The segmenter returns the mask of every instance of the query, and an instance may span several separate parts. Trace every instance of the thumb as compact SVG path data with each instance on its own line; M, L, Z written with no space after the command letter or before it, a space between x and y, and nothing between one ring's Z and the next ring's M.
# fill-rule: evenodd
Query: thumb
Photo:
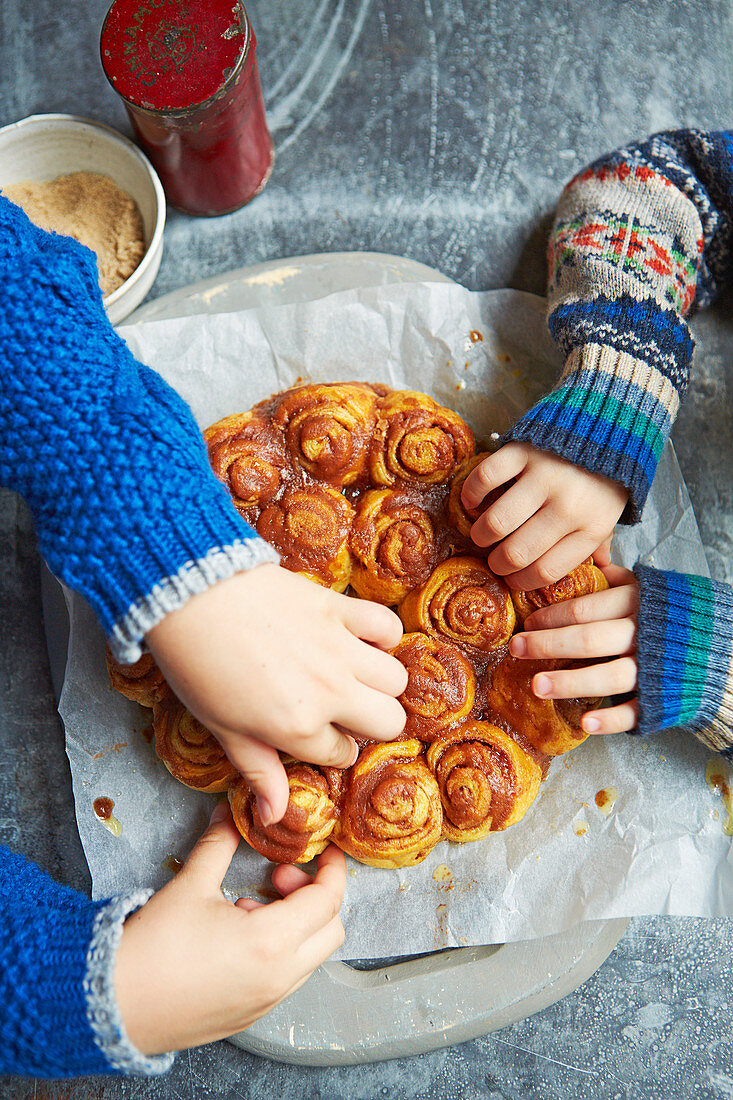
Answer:
M240 834L234 823L228 804L223 801L215 807L210 819L209 825L192 850L178 877L196 881L203 890L218 890L227 871L241 839Z
M223 746L230 761L245 778L256 797L258 810L265 826L278 822L286 812L290 795L288 778L277 750L255 738L244 735L239 735Z
M611 549L612 533L593 551L593 559L596 566L602 569L611 564Z

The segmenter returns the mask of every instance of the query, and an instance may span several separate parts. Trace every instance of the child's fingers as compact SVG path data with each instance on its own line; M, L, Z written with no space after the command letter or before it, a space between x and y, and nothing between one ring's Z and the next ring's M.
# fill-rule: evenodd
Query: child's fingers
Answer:
M530 588L521 582L523 572L564 536L565 530L564 521L548 507L543 507L518 529L496 546L488 556L488 566L496 573L501 576L511 577L511 587ZM547 582L541 582L530 587L538 587Z
M365 644L351 636L346 639L347 650L345 655L354 675L363 685L393 697L400 696L407 686L407 671L404 665L395 657L373 646Z
M243 734L229 736L225 747L228 757L236 768L246 779L256 796L259 811L265 825L280 821L286 810L289 798L289 786L287 776L276 748Z
M612 588L619 587L623 585L636 585L636 579L633 571L617 565L610 563L609 564L600 566L601 570L609 584Z
M299 965L305 969L309 974L328 959L344 942L344 929L340 917L336 917L323 928L314 933L300 948L297 954Z
M291 864L284 864L274 867L272 874L273 885L283 898L304 886L311 884L313 880L312 876L298 866Z
M465 509L477 508L491 490L505 483L523 470L527 461L527 452L522 444L507 444L481 462L466 478L461 493L461 499Z
M609 535L593 552L594 563L601 568L611 564L611 550L612 534Z
M546 498L546 489L537 482L523 477L519 482L508 489L481 515L471 528L471 539L478 546L488 546L508 536L530 518L542 505Z
M333 721L356 736L383 741L395 740L403 732L406 721L406 717L404 709L397 699L367 687L355 680L335 706Z
M623 694L635 690L637 677L637 663L633 657L621 657L616 660L584 668L543 672L536 674L532 680L532 690L539 698L583 698Z
M250 898L243 898L238 899L235 903L235 907L242 909L242 910L250 912L263 907L263 903Z
M279 933L296 947L301 945L319 930L325 927L338 915L346 884L346 865L343 853L331 843L318 857L316 874L312 882L293 891L286 897L268 907L267 916L277 924Z
M402 638L403 630L402 624L398 616L388 608L368 600L359 600L344 596L339 598L341 619L348 630L358 638L387 650L394 648Z
M635 621L630 617L567 627L516 634L510 642L510 652L517 658L538 659L568 658L579 659L624 655L632 653L636 627Z
M241 835L234 824L228 804L224 802L218 804L212 813L209 825L192 850L183 867L174 882L185 882L198 888L203 892L218 891L241 839Z
M564 577L589 556L594 540L579 532L574 532L561 538L549 550L540 554L531 565L512 574L509 580L511 587L526 590L547 586Z
M640 707L636 699L611 707L587 712L582 719L582 728L587 732L593 734L606 734L626 732L636 727Z
M524 625L524 632L532 632L565 627L577 624L631 617L636 613L638 602L636 590L631 586L624 586L593 593L539 609L526 618Z

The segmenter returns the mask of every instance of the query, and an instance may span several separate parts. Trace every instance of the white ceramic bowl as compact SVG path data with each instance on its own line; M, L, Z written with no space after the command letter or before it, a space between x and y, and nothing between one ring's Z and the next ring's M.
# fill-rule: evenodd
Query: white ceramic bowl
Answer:
M91 171L106 174L136 201L142 217L146 251L135 271L115 290L103 299L110 321L115 325L134 310L149 292L160 266L166 210L165 196L159 178L145 155L129 140L110 127L92 120L65 114L32 115L0 130L0 188L27 180L42 181L78 171Z

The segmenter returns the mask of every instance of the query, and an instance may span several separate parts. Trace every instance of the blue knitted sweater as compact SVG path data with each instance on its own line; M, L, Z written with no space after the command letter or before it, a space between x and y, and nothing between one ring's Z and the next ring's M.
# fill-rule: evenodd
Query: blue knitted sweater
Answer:
M210 470L202 437L186 405L158 375L135 360L105 318L93 253L73 241L36 229L18 208L0 196L0 483L21 493L33 511L40 548L55 574L86 597L96 611L119 661L133 662L140 654L143 637L163 616L212 583L264 561L277 561L277 556L236 513L225 490ZM146 1059L128 1042L114 999L113 974L116 949L126 915L147 900L146 891L99 904L55 883L27 861L0 846L0 1072L56 1076L117 1072L163 1072L172 1056Z

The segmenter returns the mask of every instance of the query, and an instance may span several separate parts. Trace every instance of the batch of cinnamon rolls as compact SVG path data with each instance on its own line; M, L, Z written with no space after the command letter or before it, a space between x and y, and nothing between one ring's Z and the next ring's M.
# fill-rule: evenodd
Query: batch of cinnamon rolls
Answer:
M356 764L344 771L286 759L291 798L283 820L265 827L246 781L233 768L214 737L178 702L149 655L128 668L107 659L114 688L152 710L155 751L176 780L202 792L227 792L238 829L253 848L274 862L307 862L332 841L361 863L392 869L421 863L438 841L473 842L518 823L535 799L552 757L568 752L586 738L579 721L589 702L540 700L531 693L530 682L540 663L516 660L507 653L511 635L535 608L607 587L603 574L589 560L554 585L529 592L513 592L486 566L485 556L471 543L470 528L480 512L467 513L460 499L465 477L482 458L468 424L425 394L360 383L306 384L270 397L247 412L227 417L204 432L212 467L243 517L280 552L282 564L322 585L396 608L406 631L394 653L408 669L408 685L401 699L408 719L398 741L365 743Z

